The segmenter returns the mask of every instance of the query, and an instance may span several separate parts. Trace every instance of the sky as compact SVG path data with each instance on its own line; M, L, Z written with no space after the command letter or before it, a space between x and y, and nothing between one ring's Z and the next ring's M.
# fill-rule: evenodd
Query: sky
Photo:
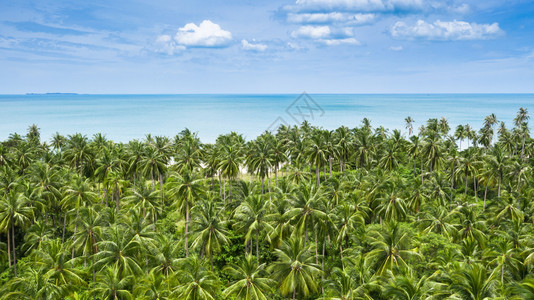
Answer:
M0 94L63 92L106 94L121 93L173 94L194 93L369 93L534 93L534 1L388 0L193 0L130 0L54 1L0 0Z

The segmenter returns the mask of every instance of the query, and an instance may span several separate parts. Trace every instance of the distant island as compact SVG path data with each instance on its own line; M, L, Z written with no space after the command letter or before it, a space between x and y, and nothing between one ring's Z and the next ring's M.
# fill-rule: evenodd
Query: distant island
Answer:
M26 93L26 95L78 95L78 93L61 93L55 92L57 93Z

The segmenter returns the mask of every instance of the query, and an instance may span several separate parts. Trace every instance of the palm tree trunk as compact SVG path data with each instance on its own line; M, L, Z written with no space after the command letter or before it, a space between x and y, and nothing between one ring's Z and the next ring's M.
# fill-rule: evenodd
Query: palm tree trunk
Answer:
M222 185L221 173L219 171L219 193L221 198L223 198Z
M75 236L77 231L77 223L79 211L79 209L76 209L75 226L73 234L73 240ZM75 249L74 245L73 244L72 253L72 259L74 259Z
M421 183L424 183L423 172L423 158L421 155L421 165L420 169L421 177Z
M187 258L189 253L188 244L188 233L189 215L189 209L187 196L185 200L186 202L186 208L185 225L185 244L186 256Z
M229 201L227 202L231 203L232 191L232 177L229 177Z
M487 182L485 186L484 198L483 211L485 210L486 202L487 193L488 187Z
M467 194L468 182L468 176L466 171L465 177L466 175L465 182L465 188L464 193Z
M453 163L453 167L451 175L451 194L450 198L451 202L453 201L453 197L454 185L454 179L455 167L455 163Z
M498 184L498 197L502 196L501 195L501 177L499 177Z
M62 237L62 243L64 242L66 227L66 223L67 213L65 213L64 216L63 228Z
M12 232L11 236L12 240L13 254L13 260L14 272L14 276L17 277L17 269L16 252L15 240L14 235L15 235L14 228L14 222L12 222L11 225Z
M161 173L159 176L160 181L160 185L161 201L161 211L163 211L164 205L164 191L163 176Z
M316 245L315 250L316 262L317 266L319 264L318 259L318 248L317 250L318 246L317 248L318 243L317 232L315 232L315 241Z
M316 182L318 188L320 185L320 168L319 164L317 164L316 171Z
M115 187L113 193L115 197L116 207L116 211L118 214L119 210L119 195L118 188L116 191Z
M332 167L333 159L330 155L329 160L329 165L330 179L332 176Z
M8 248L8 259L9 267L11 267L11 257L12 259L11 250L11 236L9 228L7 231Z
M296 287L293 291L292 299L295 300L296 298Z
M476 181L476 177L477 176L473 175L473 185L474 191L475 201L477 201L477 188Z
M256 252L257 260L259 263L259 229L256 229Z

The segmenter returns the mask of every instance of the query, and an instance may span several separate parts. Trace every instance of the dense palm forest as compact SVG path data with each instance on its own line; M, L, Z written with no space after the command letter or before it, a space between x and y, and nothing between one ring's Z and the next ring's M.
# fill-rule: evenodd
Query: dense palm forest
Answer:
M301 126L281 127L274 133L267 132L249 142L236 132L219 136L214 144L202 144L196 134L186 129L173 138L147 135L141 142L115 143L98 134L90 138L80 134L63 136L58 133L49 141L42 141L37 125L30 126L25 136L14 134L0 144L0 297L8 299L417 299L534 299L534 233L533 229L534 195L534 140L530 138L527 109L520 109L510 129L491 114L477 132L468 124L451 129L446 119L430 119L417 129L413 120L408 116L405 131L376 128L366 118L358 128L341 127L333 131L314 127L305 121Z

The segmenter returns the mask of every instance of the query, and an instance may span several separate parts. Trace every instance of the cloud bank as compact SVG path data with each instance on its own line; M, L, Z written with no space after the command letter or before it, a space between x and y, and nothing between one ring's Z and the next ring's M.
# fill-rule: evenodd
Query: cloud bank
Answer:
M464 21L457 21L457 20L446 22L438 20L433 23L428 23L422 20L418 20L415 25L409 25L401 21L396 22L390 29L390 33L393 38L400 39L406 39L410 40L415 39L421 39L441 41L470 40L482 40L495 38L504 33L500 28L498 23L488 24L469 23Z
M333 29L326 25L322 26L317 26L307 25L300 27L296 30L291 33L292 37L296 38L307 39L311 40L331 46L346 44L359 45L359 41L354 38L353 35L352 28L335 28Z

